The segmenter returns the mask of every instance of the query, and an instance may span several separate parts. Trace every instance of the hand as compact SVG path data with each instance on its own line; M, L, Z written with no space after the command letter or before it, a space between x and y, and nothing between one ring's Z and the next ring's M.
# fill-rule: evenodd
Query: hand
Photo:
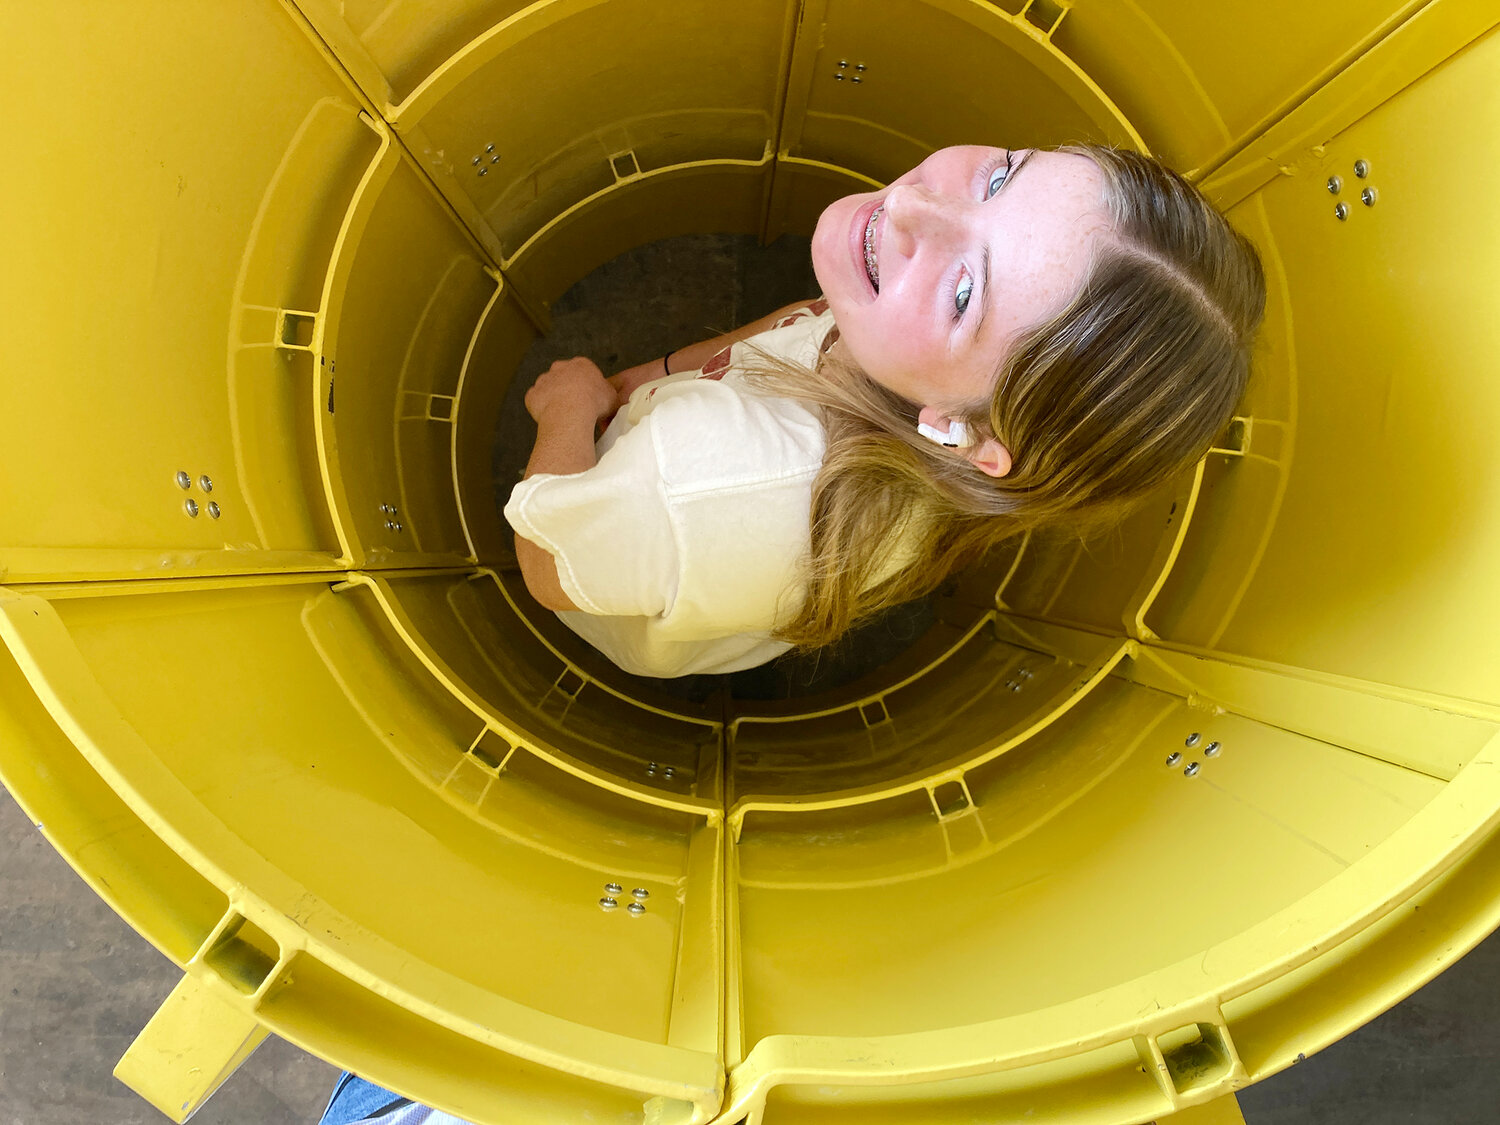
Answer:
M608 378L607 382L616 390L618 406L624 406L636 389L645 384L664 377L667 373L661 358L623 370Z
M610 415L618 408L619 402L616 390L606 381L599 367L584 356L555 362L526 393L524 402L529 414L540 425L546 420L577 418L591 425Z

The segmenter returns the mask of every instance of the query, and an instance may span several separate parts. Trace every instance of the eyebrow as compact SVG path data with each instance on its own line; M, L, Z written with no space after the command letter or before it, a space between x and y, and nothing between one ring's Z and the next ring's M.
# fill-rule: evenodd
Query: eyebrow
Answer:
M990 303L989 298L991 266L991 248L987 241L982 250L981 291L981 302L979 314L972 337L976 339L981 332ZM1027 152L1011 171L1002 185L1001 192L1009 187L1029 161L1038 150L1034 148Z

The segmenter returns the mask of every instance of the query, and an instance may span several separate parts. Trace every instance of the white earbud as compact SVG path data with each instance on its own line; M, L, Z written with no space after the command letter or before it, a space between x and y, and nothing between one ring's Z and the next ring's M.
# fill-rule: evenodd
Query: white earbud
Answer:
M946 448L959 448L972 444L966 423L958 421L950 421L948 431L945 433L932 426L919 422L917 429L919 434Z

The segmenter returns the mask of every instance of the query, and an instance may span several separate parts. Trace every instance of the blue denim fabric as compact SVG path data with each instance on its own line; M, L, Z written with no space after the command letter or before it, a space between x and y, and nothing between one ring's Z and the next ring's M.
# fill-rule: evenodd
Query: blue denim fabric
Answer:
M410 1104L410 1100L375 1085L346 1071L340 1078L318 1125L351 1125Z

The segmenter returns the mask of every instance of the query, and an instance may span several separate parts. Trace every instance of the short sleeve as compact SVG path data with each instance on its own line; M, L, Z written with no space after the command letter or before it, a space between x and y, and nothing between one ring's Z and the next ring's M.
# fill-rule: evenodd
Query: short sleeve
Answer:
M516 532L549 552L555 560L560 585L577 607L593 615L658 616L672 609L679 581L678 553L649 420L621 435L591 469L570 475L537 474L517 484L503 512Z

